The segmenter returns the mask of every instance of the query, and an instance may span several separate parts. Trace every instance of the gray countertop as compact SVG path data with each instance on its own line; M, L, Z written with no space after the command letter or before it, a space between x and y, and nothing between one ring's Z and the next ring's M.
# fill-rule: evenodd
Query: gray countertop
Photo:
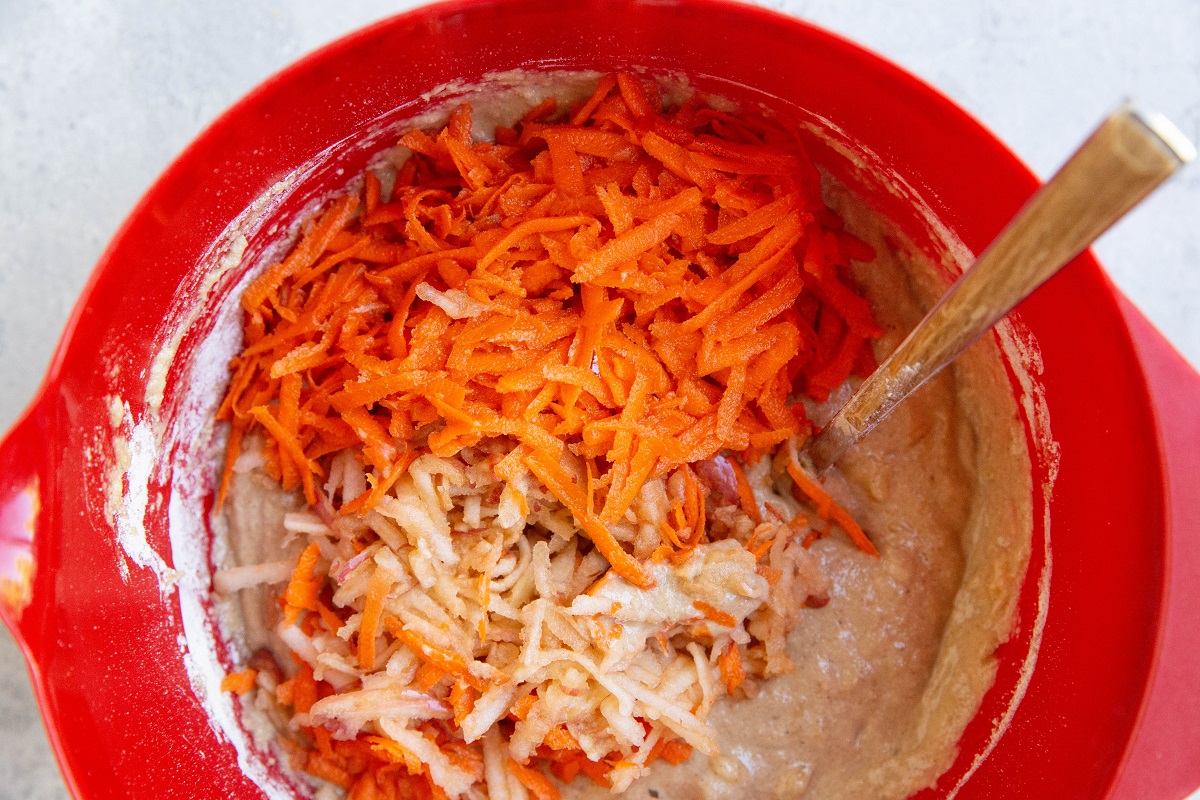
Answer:
M357 27L416 5L402 0L285 0L208 0L202 3L165 3L137 0L0 0L0 430L7 429L36 390L66 318L94 262L138 197L202 127L262 79L305 53ZM806 18L870 47L922 77L977 116L1042 176L1048 176L1106 111L1127 95L1165 113L1194 141L1200 141L1200 1L1154 0L1136 5L1119 0L984 0L948 4L940 0L775 0L764 5ZM1200 364L1200 167L1192 166L1100 241L1095 250L1115 281L1191 361ZM18 649L6 632L0 637L0 797L38 799L67 797L45 737Z

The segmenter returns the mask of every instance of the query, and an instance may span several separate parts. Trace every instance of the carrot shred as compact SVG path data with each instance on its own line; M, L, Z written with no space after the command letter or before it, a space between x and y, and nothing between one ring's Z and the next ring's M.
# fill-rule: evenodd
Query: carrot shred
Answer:
M311 728L311 734L315 742L317 751L322 756L331 759L334 755L332 744L332 738L330 732L322 726Z
M520 764L510 757L506 762L506 767L533 796L537 800L558 800L560 794L557 788L542 772Z
M367 670L374 669L376 657L376 641L383 612L384 602L393 584L392 577L383 569L376 567L371 576L368 586L367 594L358 634L358 644L357 655L360 669Z
M293 461L301 474L306 501L312 506L316 501L315 489L312 478L313 473L320 474L321 468L306 457L296 437L285 429L270 413L265 407L260 406L251 409L250 413L271 435L280 447L280 451Z
M284 261L273 266L253 281L243 294L242 306L249 313L261 313L263 302L290 276L312 265L332 241L334 236L347 225L358 206L358 197L354 195L345 195L334 204L292 251Z
M580 746L578 740L568 731L566 727L560 724L551 729L546 735L543 740L544 744L554 750L566 750L579 749Z
M466 685L461 680L457 680L451 685L450 699L454 722L461 727L463 721L472 710L477 699L477 694L475 690Z
M312 668L306 663L302 663L297 675L292 679L291 696L291 704L297 713L307 714L318 699L318 688Z
M880 553L850 514L840 507L817 482L810 477L793 458L787 466L787 471L793 481L799 499L812 503L821 519L834 522L842 528L861 551L870 556L878 557Z
M647 117L654 113L644 89L637 78L626 73L620 73L615 76L621 95L633 116L637 118Z
M281 705L286 706L291 706L294 702L294 679L290 679L277 685L275 694L277 702Z
M570 121L572 125L583 125L594 112L599 105L610 93L617 83L617 77L611 73L602 77L598 83L597 87L591 96L572 116Z
M478 691L483 691L486 687L486 682L472 673L469 669L466 661L461 655L448 651L430 643L415 632L407 629L396 618L388 617L384 621L385 627L392 636L409 648L419 657L461 680Z
M736 480L740 504L743 510L756 525L762 523L762 517L755 496L740 464L737 459L731 458L727 460L732 469Z
M664 745L661 756L664 760L673 765L677 766L688 760L691 756L693 749L691 745L679 740L671 740Z
M242 442L245 434L246 426L244 422L235 419L232 423L217 496L215 503L216 511L222 509L230 487L234 471L234 466L241 451Z
M537 694L529 694L522 697L514 703L510 711L511 715L516 719L522 721L527 718L530 712L538 699Z
M704 617L722 626L733 628L737 627L738 621L733 615L716 608L710 604L701 600L693 601L693 607L702 613Z
M222 680L220 686L220 691L225 692L233 692L237 694L244 694L254 688L257 679L258 671L251 668L228 674Z
M332 759L321 755L316 751L309 751L304 771L314 776L338 785L346 789L352 788L353 782L349 773Z
M434 664L429 662L424 662L418 669L414 681L421 691L427 692L443 679L447 675L446 671Z
M373 171L367 170L364 175L364 215L369 218L379 206L381 201L381 184L379 179Z
M678 214L664 214L638 226L615 238L579 264L572 276L572 280L578 283L590 282L622 263L631 262L666 240L680 220Z
M770 538L750 550L757 560L761 560L775 543L775 538Z
M587 499L571 479L565 475L560 467L547 459L540 453L532 453L524 459L531 472L572 512L585 533L590 537L602 554L619 574L639 588L649 588L655 584L653 578L644 566L627 553L601 520L586 509Z
M730 642L718 657L719 672L728 694L732 695L745 680L746 674L736 643Z
M577 761L579 769L595 783L605 788L611 788L612 783L608 776L612 769L612 765L602 761L598 762L590 760L586 756L582 755Z
M399 743L389 738L378 736L368 736L365 740L374 752L394 763L404 764L410 773L418 774L425 769L417 756Z
M301 554L282 596L287 612L286 616L288 624L293 623L301 610L315 611L317 607L317 595L320 584L315 574L320 552L317 543L310 543Z
M344 623L342 619L335 614L331 609L318 599L316 605L316 609L321 620L325 627L330 633L337 634Z

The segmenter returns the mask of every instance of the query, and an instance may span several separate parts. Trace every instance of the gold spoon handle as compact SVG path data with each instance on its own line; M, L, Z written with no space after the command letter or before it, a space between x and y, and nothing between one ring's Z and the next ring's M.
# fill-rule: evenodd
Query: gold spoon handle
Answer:
M1179 130L1161 115L1144 112L1127 103L1106 119L1050 180L1028 202L971 267L964 272L928 314L805 449L816 475L824 472L908 396L970 346L991 327L1195 155L1195 150Z

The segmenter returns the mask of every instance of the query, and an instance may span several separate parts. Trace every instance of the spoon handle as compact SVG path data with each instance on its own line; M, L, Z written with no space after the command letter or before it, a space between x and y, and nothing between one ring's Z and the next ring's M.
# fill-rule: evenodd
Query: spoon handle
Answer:
M1178 169L1195 156L1195 149L1175 127L1161 115L1144 112L1127 103L1108 117L1059 170L1031 199L968 270L962 275L886 361L869 378L806 449L815 473L821 474L894 409L904 399L955 358Z

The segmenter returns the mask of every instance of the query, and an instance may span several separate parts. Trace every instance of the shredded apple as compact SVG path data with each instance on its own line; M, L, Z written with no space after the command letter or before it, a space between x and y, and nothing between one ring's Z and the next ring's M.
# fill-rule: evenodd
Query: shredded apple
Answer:
M217 504L224 503L241 456L252 449L284 491L301 490L313 515L295 529L310 535L279 598L279 633L294 655L272 692L297 727L284 743L297 767L348 790L351 798L474 796L552 798L579 773L620 791L659 757L674 765L716 745L705 720L716 694L752 693L754 682L790 668L781 649L800 607L824 604L807 547L836 524L866 555L878 554L864 532L794 460L811 429L801 396L820 401L849 378L874 369L869 341L883 333L848 277L849 261L874 257L821 201L820 178L793 132L777 120L714 110L699 96L666 111L654 83L621 73L602 78L590 98L565 111L549 99L485 143L472 140L471 106L461 105L438 132L409 131L398 142L413 152L388 187L367 170L360 192L343 195L307 224L289 254L254 278L243 295L244 343L218 416L232 425ZM232 674L221 688L244 693L270 669Z

